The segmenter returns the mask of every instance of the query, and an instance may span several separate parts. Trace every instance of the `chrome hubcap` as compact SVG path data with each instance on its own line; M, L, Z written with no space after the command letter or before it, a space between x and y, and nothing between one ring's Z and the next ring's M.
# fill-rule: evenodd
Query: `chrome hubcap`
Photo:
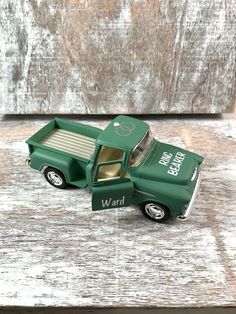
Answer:
M158 220L162 219L165 215L165 213L163 209L156 204L154 203L149 203L145 205L145 210L148 215L153 218L157 220Z
M58 174L53 171L51 171L47 173L47 176L50 182L55 185L58 186L59 186L63 183L62 179Z

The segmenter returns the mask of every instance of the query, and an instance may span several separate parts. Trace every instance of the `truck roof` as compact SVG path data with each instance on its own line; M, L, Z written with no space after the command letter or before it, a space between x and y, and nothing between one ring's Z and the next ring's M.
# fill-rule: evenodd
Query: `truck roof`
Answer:
M126 116L120 115L113 119L110 123L100 134L97 139L98 144L116 148L124 150L130 150L137 145L138 142L143 138L149 127L145 122Z

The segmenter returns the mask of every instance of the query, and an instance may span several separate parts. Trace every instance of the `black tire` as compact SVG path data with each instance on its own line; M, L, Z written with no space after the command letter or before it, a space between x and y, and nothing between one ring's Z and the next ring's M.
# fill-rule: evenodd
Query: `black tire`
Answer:
M49 167L45 169L44 174L44 175L46 179L50 184L56 188L62 189L66 188L67 184L64 176L59 170Z
M165 206L156 202L153 202L149 201L141 204L141 209L144 215L149 219L156 222L161 223L165 222L169 217L170 216L170 212L168 208Z

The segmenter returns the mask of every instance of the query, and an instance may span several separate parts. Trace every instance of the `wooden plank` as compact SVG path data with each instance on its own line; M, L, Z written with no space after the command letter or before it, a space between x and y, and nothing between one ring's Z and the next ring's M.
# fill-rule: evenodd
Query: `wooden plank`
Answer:
M236 28L235 20L236 8L234 0L176 0L172 1L134 0L82 0L78 1L66 0L61 1L33 0L28 1L2 0L0 4L1 35L0 40L0 114L30 113L110 114L119 113L209 113L228 112L234 110L236 94L235 71L235 37Z
M153 133L159 140L193 150L203 155L205 159L202 170L202 180L196 206L187 222L172 221L164 225L155 224L145 219L137 207L131 206L127 208L95 212L91 212L91 195L89 191L80 189L57 190L50 186L39 172L33 170L24 163L27 153L27 147L24 141L47 122L47 118L30 120L23 117L3 117L0 123L0 254L0 306L29 306L31 310L36 306L92 307L91 311L110 307L119 314L120 307L127 311L132 307L138 307L137 314L142 308L151 307L159 311L175 309L190 309L210 311L218 306L227 310L236 306L236 227L236 170L235 166L236 146L236 115L226 115L213 118L201 116L197 118L185 117L164 117L156 116L146 120L150 125ZM109 123L107 119L80 121L103 128Z

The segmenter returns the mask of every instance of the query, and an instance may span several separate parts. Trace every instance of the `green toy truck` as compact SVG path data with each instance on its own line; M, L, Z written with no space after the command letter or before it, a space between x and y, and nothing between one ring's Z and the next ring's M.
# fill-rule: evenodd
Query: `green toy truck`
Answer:
M31 167L43 173L47 181L56 188L65 188L69 184L81 188L90 187L92 191L92 211L128 206L132 204L139 204L145 216L156 222L164 222L171 216L184 219L189 215L196 196L200 181L200 166L204 158L199 155L177 147L162 143L152 137L149 126L144 122L131 117L121 115L116 118L103 130L76 122L56 118L51 121L26 141L29 148L29 157L27 161Z

